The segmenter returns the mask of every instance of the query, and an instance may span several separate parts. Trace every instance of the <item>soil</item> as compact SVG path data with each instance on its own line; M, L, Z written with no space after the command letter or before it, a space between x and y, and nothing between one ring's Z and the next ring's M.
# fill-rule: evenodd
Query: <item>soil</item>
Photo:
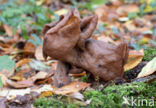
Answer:
M126 72L125 71L123 78L124 76L124 80L125 78L127 82L130 82L137 77L137 76L141 71L143 67L148 63L146 62L142 61L144 62L142 62L134 68Z

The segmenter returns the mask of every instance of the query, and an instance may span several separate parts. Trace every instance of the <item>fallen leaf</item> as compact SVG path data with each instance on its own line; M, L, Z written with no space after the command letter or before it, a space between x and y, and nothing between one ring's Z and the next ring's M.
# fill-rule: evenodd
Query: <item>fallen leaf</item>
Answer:
M45 78L47 79L39 80L35 81L36 86L37 85L44 84L46 83L47 84L52 84L53 81L52 78Z
M0 96L0 108L6 108L6 104L7 98L1 98Z
M76 82L73 82L60 88L55 88L54 93L56 94L60 94L65 95L80 91L81 90L83 90L89 86L90 84L82 82L74 81Z
M45 79L48 74L49 73L41 71L39 72L34 76L31 78L33 82L37 80L38 79Z
M29 78L26 80L18 81L16 82L11 80L7 80L7 84L12 87L15 88L25 88L33 86L35 81L38 80L46 79L52 76L53 75L53 71L49 72L49 73L41 71L39 72L34 76L30 78Z
M50 84L46 84L42 86L42 87L38 89L34 89L31 91L34 91L40 94L43 92L48 91L54 91L54 89Z
M67 14L68 10L66 9L61 9L57 11L54 12L59 15Z
M142 49L140 50L130 50L129 53L129 57L132 58L133 57L144 56L144 50Z
M0 70L0 74L6 75L4 76L8 78L14 74L15 69L14 68L10 71L9 71L5 69L4 68L1 72Z
M3 25L4 28L8 36L12 36L13 34L12 28L7 25Z
M139 42L139 44L147 44L150 40L151 36L147 34L147 35L144 36Z
M25 80L16 82L11 80L8 80L6 81L8 85L14 88L18 89L30 87L34 85L32 80Z
M52 70L51 70L46 74L44 71L44 75L42 71L38 73L39 74L34 77L32 77L35 84L41 84L45 83L50 84L53 82L52 77L54 75L54 71ZM44 76L44 77L43 78L43 76Z
M21 69L17 71L14 75L9 78L10 79L16 81L20 81L25 80L35 75L36 75L36 74L35 70L28 67L27 69L26 65L25 65L20 68L18 69Z
M24 53L29 54L35 54L35 45L30 42L27 42L25 46L24 47Z
M77 77L81 77L87 74L85 73L87 72L81 72L83 73L75 74L69 74L70 76Z
M148 83L155 81L156 79L156 75L149 75L151 76L147 76L139 78L134 79L133 82L146 82L144 83L150 82Z
M35 56L37 60L43 61L44 59L42 51L43 53L42 48L42 46L40 46L42 45L38 46L35 52Z
M7 79L7 77L5 75L1 74L0 75L0 87L3 87L7 85L6 81Z
M143 37L139 42L139 44L147 44L148 43L150 39L146 37Z
M155 72L156 70L156 57L155 57L143 67L141 71L138 75L137 78L139 78L147 76Z
M116 8L112 7L111 9L110 7L106 5L103 5L101 6L95 10L95 12L98 17L100 22L109 21L113 21L117 20L119 16L116 12Z
M29 63L30 67L36 70L43 70L51 68L50 67L45 65L43 62L37 60L31 59L33 60Z
M10 79L16 81L21 81L26 79L22 76L24 75L20 76L14 76L10 77Z
M16 63L16 66L17 68L20 67L25 64L29 63L31 60L30 58L26 58L22 59Z
M14 98L7 101L6 103L6 107L11 108L33 108L33 102L36 97L36 95L31 94L27 95L29 94L25 94L24 96L18 95Z
M41 92L41 93L39 97L48 97L53 95L54 94L53 91L45 91Z
M119 6L119 7L116 11L118 15L123 16L126 14L127 16L128 13L137 12L139 11L139 7L135 4L127 4L129 5L125 5Z
M20 41L20 30L17 30L15 34L13 36L13 41L18 42Z
M6 97L8 99L16 97L18 95L23 95L31 93L30 92L30 88L24 89L10 89L6 88L8 89L5 88L3 89L1 89L0 96L1 97Z
M72 93L66 96L72 97L70 98L78 99L82 101L84 100L84 96L79 92L76 92Z
M144 50L142 49L138 51L134 50L129 51L128 61L124 66L124 71L130 70L131 69L135 67L141 62L144 55Z

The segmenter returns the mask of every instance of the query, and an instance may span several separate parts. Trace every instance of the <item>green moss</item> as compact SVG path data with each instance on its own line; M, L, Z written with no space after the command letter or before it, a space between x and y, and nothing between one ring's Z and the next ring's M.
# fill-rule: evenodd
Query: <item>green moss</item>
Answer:
M87 82L87 75L85 75L81 77L81 81L86 82Z
M143 62L144 61L149 61L154 57L156 56L156 49L152 48L154 49L150 48L148 50L147 48L144 52Z
M34 105L35 107L40 108L50 108L48 107L57 108L77 108L78 106L78 104L76 103L77 102L73 103L71 98L63 96L59 96L55 97L54 96L47 98L48 97L43 97L35 100Z
M146 100L152 99L152 95L154 97L156 97L155 89L156 85L156 80L155 82L147 84L138 82L136 83L120 85L109 86L103 90L102 91L96 90L86 91L84 94L86 99L92 99L92 101L88 107L91 108L104 108L102 107L109 108L119 108L123 107L127 108L132 107L123 103L123 97L128 98L128 99L130 102L132 97L137 100L142 99L148 99ZM141 107L143 107L142 105ZM156 105L156 102L155 103Z
M125 104L123 104L123 97L125 97L129 102L131 104L131 99L132 97L137 100L145 99L150 100L148 99L152 99L152 97L156 98L156 94L155 90L156 84L156 80L155 82L149 83L137 82L129 84L118 85L114 85L106 87L105 89L101 90L100 85L98 89L96 90L90 90L86 91L83 93L85 98L85 100L87 100L91 99L91 103L88 105L87 106L81 105L72 99L68 97L59 96L55 97L54 96L49 98L41 98L36 100L34 104L37 108L47 108L51 107L56 108L81 108L119 108L123 107L126 108L130 108L133 106ZM148 106L138 106L135 108L145 108ZM153 104L156 105L156 102Z
M64 106L62 101L57 100L53 98L39 98L41 99L37 99L34 104L34 106L41 108L48 108L48 106L54 106L52 107L56 108L58 107L63 108L63 106Z

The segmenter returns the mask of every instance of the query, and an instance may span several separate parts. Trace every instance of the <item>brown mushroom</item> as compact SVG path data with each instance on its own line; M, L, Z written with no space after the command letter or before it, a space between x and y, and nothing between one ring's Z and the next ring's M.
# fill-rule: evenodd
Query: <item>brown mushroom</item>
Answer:
M67 15L63 16L61 16L59 21L51 23L52 24L46 24L43 30L44 35L43 54L46 59L48 55L49 56L54 59L59 60L58 66L55 74L54 75L54 84L56 87L60 87L66 84L70 83L70 79L68 75L69 71L70 71L72 66L75 66L87 71L88 72L92 74L92 75L101 79L104 81L107 81L115 79L117 77L122 77L124 72L123 67L127 59L128 52L127 48L127 44L123 43L119 45L114 45L106 43L102 41L90 39L91 36L96 27L98 19L96 15L81 19L79 14L77 10L75 9L70 11Z

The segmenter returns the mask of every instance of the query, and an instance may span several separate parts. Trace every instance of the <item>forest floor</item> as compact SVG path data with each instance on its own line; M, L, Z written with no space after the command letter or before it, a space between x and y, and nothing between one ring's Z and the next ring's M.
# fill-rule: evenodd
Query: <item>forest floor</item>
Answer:
M113 108L152 108L156 107L156 33L156 0L131 0L133 1L125 0L19 0L4 0L0 2L0 108L14 107L23 108L59 108ZM43 38L42 30L45 24L59 20L59 16L68 12L70 8L77 8L81 17L89 16L95 14L98 16L98 23L93 35L92 38L116 45L120 44L123 40L128 43L129 51L128 60L124 67L125 72L123 78L107 82L104 84L99 83L95 84L88 82L88 78L85 72L78 74L70 75L73 81L72 83L61 88L55 88L52 84L53 70L56 70L57 60L44 60L43 54L42 54Z

